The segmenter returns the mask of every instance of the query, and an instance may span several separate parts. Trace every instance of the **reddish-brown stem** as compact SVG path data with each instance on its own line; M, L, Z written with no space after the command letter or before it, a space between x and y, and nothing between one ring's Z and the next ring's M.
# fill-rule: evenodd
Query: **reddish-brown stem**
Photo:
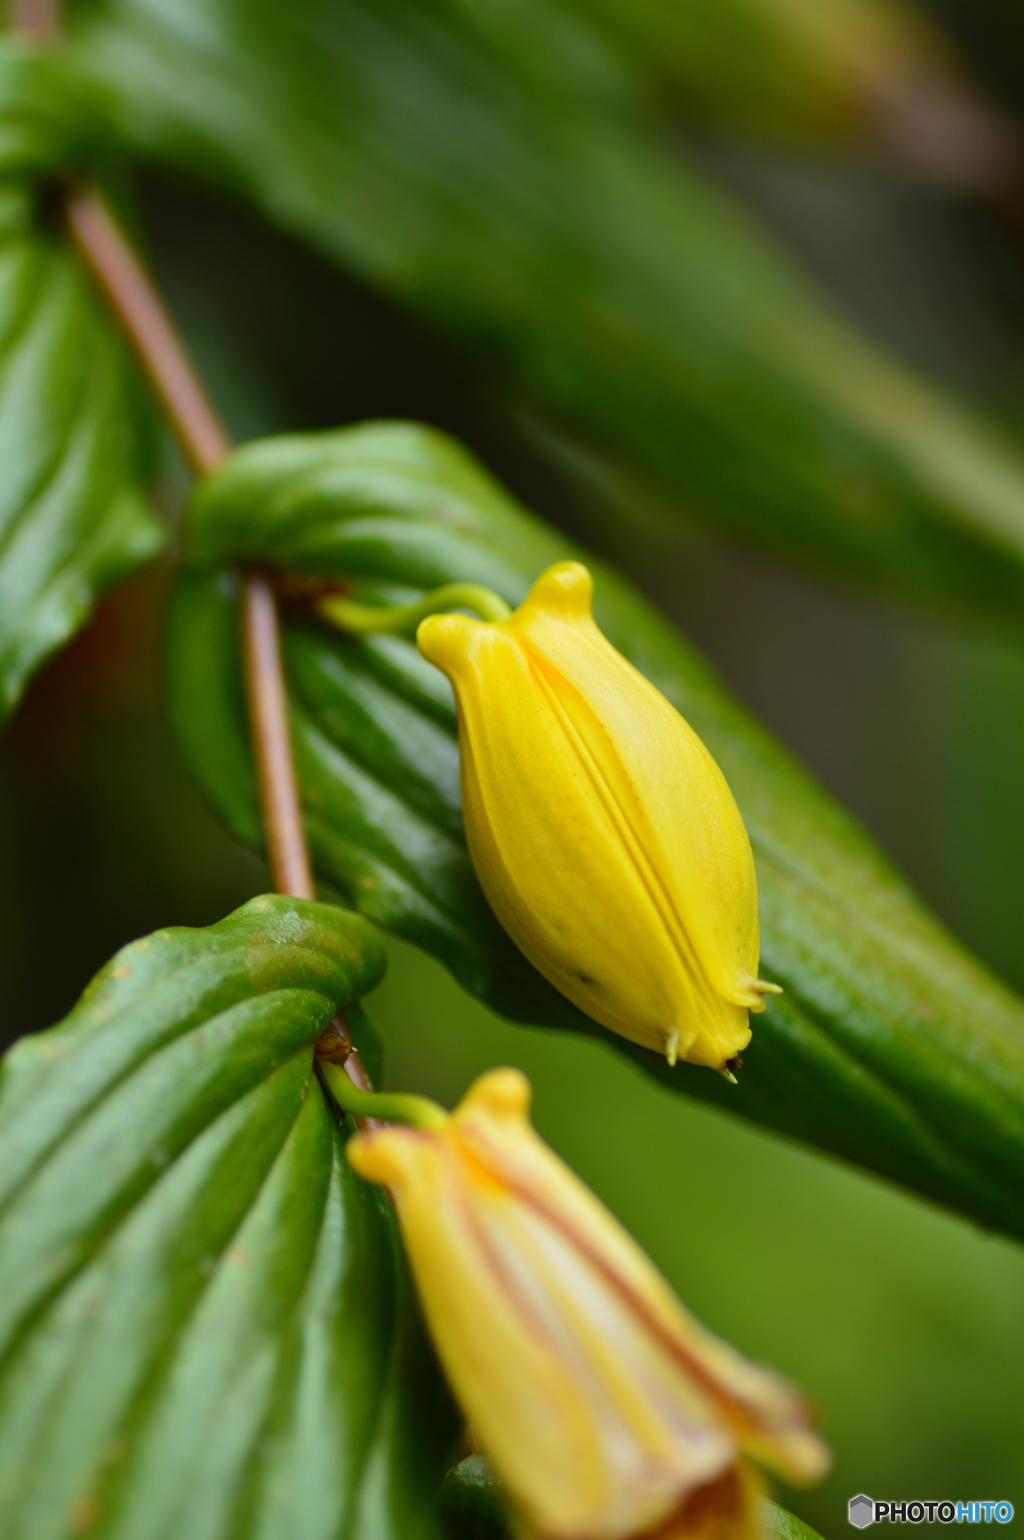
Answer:
M301 898L316 898L315 890L302 821L288 722L286 687L283 679L277 604L272 584L264 574L252 573L245 578L242 599L242 627L246 680L252 735L260 789L268 858L277 891Z
M66 203L66 220L74 242L121 323L193 469L200 475L215 467L231 449L229 437L152 282L96 190L86 188L69 191ZM276 597L268 579L252 573L244 579L242 610L243 649L255 760L257 764L268 856L276 890L296 897L315 898L299 803L288 723L286 691L282 673Z
M66 219L72 239L126 333L188 461L198 475L211 470L231 450L230 439L153 284L98 192L89 188L75 188L66 195ZM276 891L309 900L316 896L302 819L288 719L287 696L282 666L277 599L270 579L261 573L247 573L242 582L242 640L250 718L268 857ZM357 1052L352 1045L344 1061L347 1075L359 1089L373 1089ZM352 1043L340 1017L334 1024L336 1038Z
M374 1087L365 1069L358 1051L353 1044L351 1051L344 1061L344 1069L349 1078L356 1087L361 1090L372 1092ZM361 1127L384 1126L378 1119L364 1119L356 1118L357 1125ZM342 1031L348 1033L340 1016L335 1022L340 1026Z
M66 198L66 219L73 241L119 319L188 460L198 475L210 470L230 451L231 441L152 282L100 196L91 188L74 188Z

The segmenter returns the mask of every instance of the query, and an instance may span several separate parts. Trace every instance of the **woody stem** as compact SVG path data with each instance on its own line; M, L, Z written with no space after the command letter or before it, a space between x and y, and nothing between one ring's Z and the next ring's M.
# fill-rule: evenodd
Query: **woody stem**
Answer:
M213 468L231 450L231 440L151 278L95 188L78 186L67 190L64 209L70 236L127 336L190 465L200 476ZM266 845L276 891L300 898L316 897L302 821L289 732L276 597L269 581L259 573L243 577L242 614L244 665ZM13 0L11 19L15 28L41 41L54 40L60 32L60 0ZM344 1067L353 1084L368 1092L372 1085L353 1044ZM335 1037L352 1042L340 1017L335 1024Z
M152 282L97 190L87 187L73 187L65 198L65 216L71 237L122 326L187 459L196 474L208 472L231 450L231 440L215 409L177 331Z
M213 469L231 449L231 441L152 282L97 191L76 187L66 196L66 218L71 237L122 326L192 468L200 475ZM268 856L276 891L302 898L316 897L300 811L287 716L287 696L282 671L276 598L269 582L262 574L247 574L243 581L242 612L243 649L254 753L256 759Z
M153 283L96 189L77 187L68 192L65 205L67 224L73 241L126 334L187 459L197 474L207 473L231 450L231 440ZM289 728L276 596L271 581L262 573L246 573L242 585L242 638L245 676L267 851L276 892L311 900L316 894L302 819ZM345 1072L353 1085L369 1092L371 1085L354 1046L345 1061ZM348 1040L343 1021L335 1029Z

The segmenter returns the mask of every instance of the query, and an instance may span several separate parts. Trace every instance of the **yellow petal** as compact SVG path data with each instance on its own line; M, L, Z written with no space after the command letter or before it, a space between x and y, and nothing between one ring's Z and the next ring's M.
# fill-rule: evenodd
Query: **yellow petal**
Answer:
M765 1530L763 1515L764 1487L753 1468L741 1460L721 1476L690 1495L679 1509L653 1531L635 1540L764 1540Z
M437 1130L387 1129L361 1135L349 1143L349 1158L360 1175L388 1184L395 1198L412 1270L439 1355L473 1430L531 1530L548 1540L617 1540L661 1523L690 1494L728 1470L744 1446L795 1478L816 1474L826 1458L796 1398L769 1374L750 1365L695 1323L627 1233L535 1134L527 1121L529 1086L517 1071L501 1070L480 1078L445 1126Z
M470 854L485 892L502 925L543 975L592 1017L627 1038L675 1057L718 1068L744 1048L751 1037L746 1013L765 1008L757 977L758 943L756 884L749 840L725 779L698 737L664 697L605 640L591 617L592 581L579 563L561 563L544 573L507 623L486 624L458 615L430 617L418 629L419 650L451 679L458 704L464 814Z

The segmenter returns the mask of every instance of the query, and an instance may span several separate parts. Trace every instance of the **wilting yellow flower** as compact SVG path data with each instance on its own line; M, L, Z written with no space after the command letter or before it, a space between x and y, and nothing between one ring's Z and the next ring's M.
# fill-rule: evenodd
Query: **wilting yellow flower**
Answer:
M487 898L504 928L539 971L589 1015L617 1033L667 1055L720 1069L749 1043L748 1010L764 1010L763 994L777 989L757 980L759 948L756 883L749 840L726 780L701 741L675 709L602 635L591 617L592 579L581 564L567 561L547 569L508 621L485 623L457 614L429 617L416 633L420 652L452 681L458 707L463 809L470 855Z
M662 1277L606 1209L536 1135L528 1122L530 1085L518 1071L503 1068L481 1076L449 1119L432 1129L391 1127L360 1134L348 1143L349 1160L360 1175L386 1184L393 1195L419 1295L439 1356L472 1430L530 1532L544 1540L621 1540L675 1520L665 1534L751 1540L759 1534L757 1478L742 1456L750 1455L793 1481L815 1478L828 1466L827 1450L809 1426L804 1406L785 1385L707 1332L686 1313Z

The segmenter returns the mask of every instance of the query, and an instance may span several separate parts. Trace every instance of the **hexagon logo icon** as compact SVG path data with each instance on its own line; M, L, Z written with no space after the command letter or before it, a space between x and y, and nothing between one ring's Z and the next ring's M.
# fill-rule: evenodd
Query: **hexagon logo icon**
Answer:
M848 1515L850 1524L860 1529L874 1523L874 1503L872 1499L864 1494L860 1494L849 1500Z

